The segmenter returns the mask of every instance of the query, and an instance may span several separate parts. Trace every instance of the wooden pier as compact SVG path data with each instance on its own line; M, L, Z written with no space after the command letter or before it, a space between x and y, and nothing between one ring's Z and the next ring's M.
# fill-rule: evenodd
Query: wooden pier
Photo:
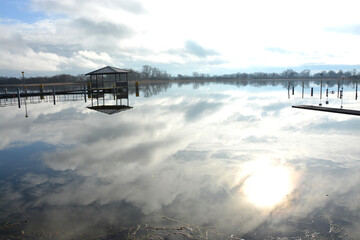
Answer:
M304 105L297 105L295 106L291 106L294 108L304 109L311 110L327 112L344 114L360 116L360 111L356 110L347 109L337 108L324 107L320 106Z

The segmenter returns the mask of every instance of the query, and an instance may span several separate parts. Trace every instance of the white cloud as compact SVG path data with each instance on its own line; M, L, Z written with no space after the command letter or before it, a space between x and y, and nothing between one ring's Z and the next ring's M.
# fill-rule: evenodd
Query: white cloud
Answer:
M9 22L1 20L4 35L13 34L21 35L26 45L39 55L48 54L56 54L61 58L74 56L74 62L79 51L86 51L99 53L105 52L114 60L115 66L124 65L132 67L138 67L144 64L162 64L170 69L180 67L176 73L180 73L185 70L190 72L202 69L214 72L218 69L241 70L249 70L253 68L272 67L285 68L312 64L329 65L357 65L359 34L345 34L341 31L329 31L329 29L347 29L346 26L356 26L360 24L356 10L356 1L352 0L343 1L340 5L337 1L301 1L289 2L284 0L268 1L241 1L227 0L223 2L215 1L165 1L161 0L147 1L115 1L109 0L101 2L80 0L64 1L53 1L35 0L30 3L34 10L47 13L48 17L33 23ZM201 49L217 54L204 61L171 50L178 49L189 50L189 40L197 45L197 55ZM66 66L52 67L45 65L42 70L49 71L70 69ZM94 64L85 61L81 66L91 68L102 64L101 60L94 60ZM268 48L280 48L288 53L268 52ZM32 58L32 54L27 53L21 60ZM9 66L1 62L1 68L8 68ZM15 60L21 56L14 55Z

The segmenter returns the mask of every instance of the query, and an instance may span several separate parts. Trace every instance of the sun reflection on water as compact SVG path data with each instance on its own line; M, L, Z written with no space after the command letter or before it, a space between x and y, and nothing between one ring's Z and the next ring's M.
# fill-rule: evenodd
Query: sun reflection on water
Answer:
M273 165L269 162L257 161L249 165L247 171L247 177L243 184L241 191L249 202L259 207L267 208L271 208L280 203L285 199L287 195L291 193L294 187L294 182L295 178L293 169L289 167L285 166L279 166Z

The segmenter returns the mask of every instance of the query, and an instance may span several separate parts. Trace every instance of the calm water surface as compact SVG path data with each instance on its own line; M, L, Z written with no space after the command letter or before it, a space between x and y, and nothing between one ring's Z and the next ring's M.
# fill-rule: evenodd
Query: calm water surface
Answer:
M0 239L16 238L21 239L190 239L273 239L284 237L289 239L360 239L360 117L290 108L295 104L319 104L319 86L313 82L314 98L310 97L309 84L305 90L305 98L301 99L301 85L297 86L293 95L288 99L287 83L258 85L209 83L205 84L174 84L169 85L141 86L140 97L129 96L133 109L111 115L100 113L86 108L90 102L76 101L32 104L28 105L29 118L25 119L25 108L9 107L0 107ZM343 108L360 109L360 103L354 100L354 86L350 85L345 88ZM330 107L340 107L342 101L336 98L337 86L331 86L335 93L329 95ZM323 105L327 98L323 92Z

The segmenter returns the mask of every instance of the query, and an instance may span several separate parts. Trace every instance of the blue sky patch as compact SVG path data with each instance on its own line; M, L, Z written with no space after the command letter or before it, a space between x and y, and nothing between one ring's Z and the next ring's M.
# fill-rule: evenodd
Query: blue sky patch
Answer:
M35 22L45 17L45 15L39 12L34 12L36 11L31 10L31 4L29 0L2 0L0 4L0 18L3 19L8 19L17 20L22 22L31 23Z

